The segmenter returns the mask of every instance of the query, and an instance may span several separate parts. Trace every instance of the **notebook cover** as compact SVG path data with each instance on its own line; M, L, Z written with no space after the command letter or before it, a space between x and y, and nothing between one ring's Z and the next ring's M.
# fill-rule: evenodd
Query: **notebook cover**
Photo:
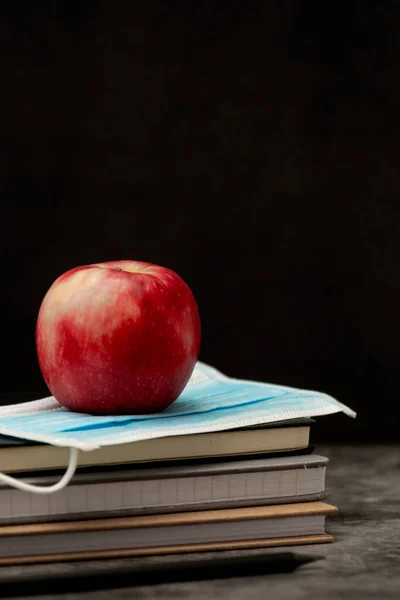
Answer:
M187 553L255 549L273 547L281 547L316 544L329 543L333 542L333 536L326 534L318 534L320 535L301 536L278 538L271 538L263 540L208 543L187 545L165 546L127 550L100 551L90 552L57 554L10 558L0 558L0 566L5 566L29 564L52 563L71 561L77 561L107 559L123 558L139 556L156 556Z
M234 474L248 472L292 470L300 467L309 468L326 467L329 462L328 458L320 455L312 454L297 454L278 457L266 455L259 457L252 455L248 458L243 459L235 455L233 460L225 460L227 457L220 457L218 461L210 462L197 460L188 462L189 461L171 461L159 463L138 463L129 468L129 464L125 464L116 469L114 465L108 465L108 468L98 469L86 472L78 471L69 485L104 483L131 481L166 479L185 477L213 476L227 474ZM34 485L47 486L56 483L60 477L60 472L42 472L33 476L31 472L23 477L24 481ZM0 483L0 488L9 487ZM21 479L21 474L17 472L16 476Z
M233 431L242 430L264 429L294 427L311 426L315 421L314 419L306 417L290 419L277 422L255 425L234 429ZM27 446L44 445L39 442L12 437L0 434L0 450L2 447ZM228 429L225 431L232 431Z
M222 461L226 463L264 458L268 459L275 458L309 455L313 454L315 449L314 445L311 444L306 447L293 450L241 454L220 456L212 456L178 459L151 461L143 461L132 463L111 464L90 466L78 466L74 477L80 475L110 473L112 468L113 473L117 473L122 471L126 471L130 464L134 466L135 470L154 468L164 468L183 466L191 467L202 464L216 464ZM33 477L42 478L52 477L57 481L65 474L65 469L48 469L44 468L39 470L17 471L11 473L14 478L21 478L28 481L33 480ZM0 482L0 488L4 486Z
M338 508L334 506L321 501L312 502L264 506L259 506L219 510L197 511L166 514L141 515L137 516L102 519L94 519L83 521L78 520L70 522L40 523L21 525L6 525L0 528L0 544L2 539L11 536L25 536L39 534L48 534L91 531L98 531L141 528L148 527L160 527L231 521L231 522L244 520L319 515L331 515L338 512Z

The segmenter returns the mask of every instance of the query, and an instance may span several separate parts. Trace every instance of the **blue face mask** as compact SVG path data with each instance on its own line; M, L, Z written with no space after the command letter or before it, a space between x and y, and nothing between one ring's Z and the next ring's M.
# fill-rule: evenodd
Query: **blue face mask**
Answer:
M343 412L352 417L356 416L353 411L330 396L322 393L263 383L229 378L204 363L198 362L190 380L180 397L166 410L152 415L98 416L74 413L62 408L53 397L18 405L0 408L0 434L81 450L88 451L104 446L162 437L223 430L302 417L309 417Z

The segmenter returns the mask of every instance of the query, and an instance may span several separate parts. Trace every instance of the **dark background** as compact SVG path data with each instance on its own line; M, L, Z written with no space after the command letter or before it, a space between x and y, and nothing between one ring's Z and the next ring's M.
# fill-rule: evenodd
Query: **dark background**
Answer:
M399 288L400 224L399 113L400 3L356 1L341 5L314 1L182 2L81 2L70 0L63 2L10 2L2 5L0 15L1 212L0 229L1 265L0 312L2 319L0 353L2 401L6 402L11 392L31 392L36 398L47 393L36 360L33 331L41 300L54 278L75 265L114 259L141 259L175 269L189 284L198 300L203 326L202 358L230 375L316 389L330 393L358 411L357 421L340 416L320 418L315 438L334 441L391 440L398 438Z

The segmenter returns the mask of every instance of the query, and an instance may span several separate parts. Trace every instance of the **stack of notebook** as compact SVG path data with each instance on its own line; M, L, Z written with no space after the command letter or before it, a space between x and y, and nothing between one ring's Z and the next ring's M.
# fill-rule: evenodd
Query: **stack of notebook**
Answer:
M325 518L338 509L326 503L325 476L328 459L314 453L310 441L311 419L303 418L238 429L154 439L105 447L89 452L80 452L78 469L71 483L64 489L51 494L35 494L0 485L0 565L94 558L160 554L320 543L333 541L325 531ZM58 481L68 461L68 449L0 436L0 470L37 485L50 485Z

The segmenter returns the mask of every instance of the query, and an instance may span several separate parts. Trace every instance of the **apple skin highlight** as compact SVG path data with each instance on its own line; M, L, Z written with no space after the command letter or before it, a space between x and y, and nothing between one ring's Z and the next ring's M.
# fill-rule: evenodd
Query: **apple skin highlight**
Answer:
M171 269L143 262L123 260L92 264L71 269L56 279L46 294L40 307L36 327L36 348L40 368L48 388L61 405L73 411L94 414L142 414L159 412L173 403L184 389L192 373L199 355L201 336L201 326L198 308L192 292L183 280Z

